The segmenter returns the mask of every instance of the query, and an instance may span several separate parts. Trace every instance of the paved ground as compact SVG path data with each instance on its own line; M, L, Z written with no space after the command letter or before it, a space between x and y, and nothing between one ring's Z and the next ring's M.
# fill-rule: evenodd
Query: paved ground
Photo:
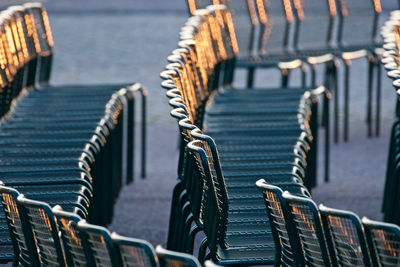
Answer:
M178 36L178 30L186 18L184 0L167 1L157 0L150 1L142 0L129 1L125 0L111 1L99 0L77 1L58 0L45 2L48 7L55 41L55 59L52 83L114 83L140 81L149 89L148 144L148 177L144 180L138 179L131 185L124 188L116 205L115 217L110 229L124 235L146 239L155 244L165 244L168 224L171 191L176 180L177 152L177 144L178 136L175 122L169 116L169 109L164 92L159 85L160 81L159 74L166 62L165 58L176 45ZM313 193L315 201L333 207L349 209L376 219L381 218L380 208L382 197L390 126L393 116L394 92L388 79L384 78L383 101L382 137L367 140L364 119L366 84L366 65L364 61L353 63L352 74L351 101L351 129L350 142L332 146L332 161L331 182L326 184L321 181ZM278 80L273 74L260 74L257 82L273 86L270 82ZM17 2L13 0L2 0L0 7ZM387 6L389 1L383 1Z

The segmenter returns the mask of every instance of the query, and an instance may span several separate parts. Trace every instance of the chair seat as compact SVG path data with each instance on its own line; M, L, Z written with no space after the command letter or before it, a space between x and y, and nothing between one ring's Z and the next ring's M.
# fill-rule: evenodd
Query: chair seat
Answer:
M275 252L274 243L251 247L240 247L242 246L235 247L231 247L227 249L219 249L217 253L220 260L215 260L221 265L258 265L273 264L274 260Z

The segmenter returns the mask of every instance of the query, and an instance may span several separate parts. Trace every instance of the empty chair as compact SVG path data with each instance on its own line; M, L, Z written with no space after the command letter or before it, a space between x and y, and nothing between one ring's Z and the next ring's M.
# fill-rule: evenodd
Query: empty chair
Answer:
M9 251L8 258L4 258L4 260L13 260L14 255L14 259L15 265L28 266L32 264L36 266L40 265L39 259L31 228L28 224L24 212L22 212L21 208L17 203L17 199L20 194L18 191L12 188L6 187L1 182L0 192L4 213L0 217L2 221L6 219L14 250L15 251ZM1 249L8 250L5 246Z
M33 233L34 241L37 247L41 264L45 266L66 266L62 247L56 222L50 206L46 203L28 199L20 195L17 200L17 204L21 206L23 213L25 214L30 227Z
M161 247L162 246L157 246L156 249L156 253L159 260L160 264L161 267L199 267L201 266L199 262L196 258L189 254L182 253L166 250Z
M295 228L299 237L301 245L302 255L306 266L330 266L331 264L330 260L323 227L321 220L320 214L316 205L311 199L303 197L294 196L288 192L283 192L283 198L285 199L294 222Z
M73 213L67 212L62 210L61 206L55 206L53 209L53 213L56 218L61 235L67 265L74 266L93 266L93 258L90 252L89 244L87 239L77 230L77 223L83 219L77 215Z
M319 208L323 222L326 236L333 264L341 266L372 266L362 224L357 215L351 212L342 210L328 208L320 204Z
M94 260L94 264L97 266L120 266L120 262L118 258L115 246L111 237L110 232L106 228L88 223L82 220L77 225L77 229L83 238L86 238L89 244L90 252Z
M122 266L128 267L131 266L141 266L158 267L159 265L157 257L155 252L151 244L144 240L132 238L124 237L114 233L111 236L122 262Z
M269 222L275 243L276 252L274 266L296 266L303 264L303 260L300 242L291 214L288 210L287 204L283 196L283 192L281 188L269 184L262 179L256 182L256 184L261 190L263 194L267 211Z
M394 224L390 224L371 220L365 217L362 220L362 224L364 228L370 254L372 261L372 266L400 266L400 227Z

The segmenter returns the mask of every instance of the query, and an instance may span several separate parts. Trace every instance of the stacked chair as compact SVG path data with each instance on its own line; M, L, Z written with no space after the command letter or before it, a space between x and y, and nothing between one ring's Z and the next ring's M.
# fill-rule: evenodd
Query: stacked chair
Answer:
M309 189L316 185L316 132L318 124L317 116L319 99L324 98L324 124L327 125L330 93L323 87L313 88L267 88L263 90L240 90L232 87L234 62L238 51L234 29L230 13L224 5L215 5L203 10L197 10L181 30L179 46L168 58L169 63L161 76L164 80L161 85L166 89L170 104L173 108L171 115L177 119L181 135L181 150L178 168L178 180L173 192L167 248L176 251L192 253L197 232L203 232L206 237L200 244L199 253L200 263L209 258L221 264L249 265L274 263L275 246L262 198L255 186L257 179L262 178L297 195L310 197Z
M387 71L387 75L393 80L393 85L396 91L396 115L392 127L386 176L386 180L383 205L382 210L384 213L384 221L393 223L400 224L399 200L400 198L399 183L400 181L398 172L399 168L398 164L399 146L398 142L399 124L400 112L399 95L400 77L398 56L399 54L399 31L400 13L397 11L393 11L390 18L382 28L381 34L384 39L384 50L382 62Z
M53 42L47 14L41 4L31 3L23 6L12 7L0 13L0 61L1 111L0 134L2 138L0 171L2 182L20 192L28 198L47 202L50 206L59 205L66 211L74 213L94 223L105 225L111 221L113 213L113 205L124 182L133 181L134 143L134 126L135 94L141 94L144 100L146 92L140 84L128 85L103 85L83 86L77 85L53 86L49 85L52 57ZM10 236L6 226L6 217L0 215L0 261L8 261L13 259L15 252L12 248ZM53 258L48 261L60 260L60 244L54 244ZM48 223L45 217L42 222L31 219L27 211L27 220L40 226L43 222ZM41 230L34 228L31 235L36 236ZM39 246L39 240L27 240L30 245L36 242ZM20 233L26 229L20 225L16 227ZM142 155L144 158L145 146L143 141ZM3 194L15 195L14 191ZM48 233L46 239L55 234ZM141 134L145 134L144 127ZM142 168L142 175L146 174ZM22 257L27 256L24 251ZM146 115L143 111L142 118Z
M400 262L400 237L397 225L372 221L366 218L361 219L351 212L316 205L311 198L310 190L315 184L315 152L313 145L317 138L315 133L318 125L316 117L320 97L324 100L323 125L328 125L329 93L324 87L311 88L301 87L263 88L264 90L242 90L234 88L232 84L238 47L230 13L224 5L215 5L195 10L181 31L179 46L168 58L169 64L161 75L163 88L167 89L167 96L172 107L171 115L177 120L181 136L181 149L178 167L178 180L173 192L167 249L194 254L194 243L197 232L202 232L205 236L199 246L198 257L201 263L207 258L220 265L242 265L273 264L277 266L398 266ZM255 182L262 192L261 197L255 188Z
M134 266L165 267L180 266L201 267L197 259L190 255L166 250L159 246L155 249L145 240L124 237L115 233L111 233L104 227L88 223L76 213L66 212L58 205L51 208L48 203L26 198L16 190L10 187L0 186L1 198L14 247L15 257L14 262L15 266Z
M326 66L324 81L325 85L334 93L334 141L339 142L339 119L343 116L343 140L347 141L349 137L350 96L350 67L353 60L364 58L368 59L367 92L367 105L366 119L368 136L379 135L380 129L380 117L381 73L379 61L382 51L377 32L380 14L382 10L380 1L332 1L328 0L320 1L309 0L305 1L284 0L278 1L263 1L197 0L187 0L190 14L197 8L203 8L210 4L226 4L232 12L238 36L238 42L241 53L237 60L236 68L244 68L248 70L247 87L252 89L256 70L273 67L281 69L283 85L287 83L292 69L302 68L305 76L304 68L308 66L311 71L310 86L315 86L317 65L322 65ZM344 63L344 78L343 93L339 92L337 73L340 60ZM339 97L343 95L343 111L339 111ZM373 97L375 97L375 114L373 114ZM375 116L375 129L372 123Z

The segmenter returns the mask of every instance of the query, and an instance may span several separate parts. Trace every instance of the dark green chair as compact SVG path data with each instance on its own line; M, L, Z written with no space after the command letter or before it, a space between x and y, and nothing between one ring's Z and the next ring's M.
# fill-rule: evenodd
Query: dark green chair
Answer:
M21 207L22 211L25 215L28 223L33 233L34 240L41 264L46 266L66 266L63 250L59 236L59 230L53 213L51 208L47 203L28 199L20 195L17 200L17 204Z
M157 246L156 249L156 253L160 263L160 267L200 267L201 265L197 259L191 255L189 254L182 253L166 250L161 247L162 246Z
M368 248L365 237L364 229L358 216L352 212L341 210L328 208L320 204L319 208L323 222L324 228L330 251L332 263L336 265L343 266L349 265L354 266L372 266Z
M122 266L119 258L113 241L110 232L106 228L99 226L90 224L82 220L77 225L77 229L81 236L86 239L89 244L90 252L94 260L95 266Z
M300 238L296 231L292 215L289 211L286 201L283 197L283 192L281 188L269 184L263 180L259 180L256 184L261 190L263 194L267 212L269 219L269 223L274 239L276 251L274 266L300 266L305 264L302 256L301 246L299 238ZM305 188L303 196L307 196Z
M365 217L362 220L362 224L364 228L370 254L372 262L372 266L398 266L400 263L400 229L397 225L374 221L373 221Z
M159 266L158 259L152 245L144 240L132 238L124 237L119 235L115 233L112 233L112 239L122 261L122 266L142 266L157 267Z
M88 240L77 231L77 224L83 219L76 214L64 211L60 206L56 206L52 209L55 217L61 234L61 238L63 245L64 252L67 265L72 266L90 266L94 264L94 260L90 251Z
M315 203L310 198L295 196L285 191L282 196L285 200L289 211L294 222L294 227L296 231L295 235L298 235L300 241L303 260L307 266L331 266L331 263L325 237L323 226L321 219L320 213Z
M4 245L3 250L8 251L8 253L3 253L3 261L14 261L14 266L21 266L40 265L40 263L32 231L25 217L25 214L17 203L17 199L20 195L18 191L9 187L5 187L3 182L0 187L0 192L2 204L4 212L0 217L2 222L7 224L9 233L13 247L13 251ZM5 239L6 233L2 232L2 239ZM9 246L9 242L7 242Z

